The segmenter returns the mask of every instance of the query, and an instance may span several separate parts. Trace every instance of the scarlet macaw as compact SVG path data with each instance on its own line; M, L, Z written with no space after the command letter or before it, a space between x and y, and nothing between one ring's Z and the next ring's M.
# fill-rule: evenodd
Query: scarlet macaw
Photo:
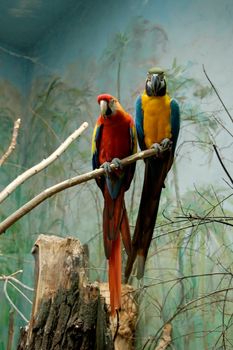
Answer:
M137 256L137 279L143 278L144 273L145 263L152 238L159 206L160 197L166 176L171 167L173 162L174 154L180 127L180 115L179 106L175 99L171 99L166 92L166 82L164 72L162 69L155 67L148 71L146 82L145 90L142 95L137 98L136 103L136 127L139 145L142 150L153 148L157 149L157 156L145 159L145 166L144 181L140 204L134 233L132 241L132 252L127 261L125 272L125 278L127 282L131 272L134 262Z
M120 232L121 232L123 244L128 255L131 251L131 242L130 231L127 213L125 206L124 193L128 190L135 171L135 164L122 168L119 160L131 155L137 151L137 146L136 131L133 118L124 110L116 98L108 94L100 94L97 99L100 106L100 115L97 120L92 139L92 156L93 170L102 166L105 170L105 176L102 176L96 180L102 192L104 199L103 222L103 233L105 253L106 257L109 261L109 284L110 296L111 314L114 314L116 309L120 310L121 304L121 255ZM110 163L114 163L118 168L111 171Z

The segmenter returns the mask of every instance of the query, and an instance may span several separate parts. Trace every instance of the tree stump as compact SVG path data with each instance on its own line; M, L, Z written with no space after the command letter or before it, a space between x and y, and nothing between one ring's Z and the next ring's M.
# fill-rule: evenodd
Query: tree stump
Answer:
M134 339L137 317L138 309L137 305L135 301L135 290L132 286L128 285L122 285L121 307L121 311L119 313L119 321L116 316L114 318L110 317L110 327L112 334L112 338L115 338L114 345L115 350L134 350ZM108 308L110 314L110 296L108 283L100 283L99 286L101 295L104 297L108 307Z
M88 284L85 270L87 262L83 248L78 240L71 238L61 238L54 236L39 235L32 252L35 258L35 292L31 318L28 326L21 330L21 334L19 344L17 350L72 350L76 349L85 350L111 350L114 348L109 325L109 321L104 299L100 294L98 284Z

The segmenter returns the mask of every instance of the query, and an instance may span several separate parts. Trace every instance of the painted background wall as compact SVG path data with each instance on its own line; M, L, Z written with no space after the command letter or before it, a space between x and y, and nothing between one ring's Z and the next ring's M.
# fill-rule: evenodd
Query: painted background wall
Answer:
M163 195L155 234L157 238L151 248L144 281L140 285L134 277L131 282L138 288L141 304L138 330L136 336L136 345L139 350L164 322L174 315L178 306L182 307L199 296L228 286L230 276L212 275L232 266L232 240L229 227L216 223L194 226L186 221L182 222L176 218L188 214L203 216L210 212L218 216L232 216L232 199L223 200L233 192L225 180L226 176L213 151L212 143L216 143L221 151L225 164L232 173L232 124L203 72L203 65L217 88L230 112L232 108L233 48L233 27L232 23L233 7L231 0L175 1L129 0L105 3L99 0L95 2L89 1L72 6L62 16L58 16L55 24L27 47L26 43L21 51L17 47L17 37L10 47L0 42L0 82L1 154L9 143L13 122L19 114L23 120L17 147L10 159L0 170L0 183L1 189L20 173L48 156L71 133L84 121L88 121L89 129L53 165L24 184L1 205L0 214L2 219L45 188L70 177L86 172L91 168L90 144L93 127L98 114L97 95L104 91L120 97L122 105L133 114L136 96L143 90L147 69L158 64L167 70L169 93L179 101L181 109L182 127L176 154L176 163L169 175ZM106 280L106 263L102 247L101 221L102 217L102 199L94 181L58 194L45 202L15 224L0 239L0 274L9 274L19 269L24 269L22 280L29 285L33 285L33 263L30 250L39 233L46 233L64 236L73 235L89 245L90 255L90 279ZM223 337L217 338L225 325L230 343L231 323L230 316L223 313L223 305L217 302L223 295L217 294L216 300L208 299L208 305L200 307L195 302L196 310L177 315L173 322L173 336L175 349L212 349L223 344ZM135 181L127 195L127 203L131 225L135 223L143 175L143 163L138 162ZM0 289L1 318L0 349L6 349L9 306L5 301L4 289ZM13 299L29 319L30 307L17 293L10 291ZM192 277L173 286L167 280L188 275ZM16 328L25 322L15 315ZM33 15L29 26L33 32ZM34 2L34 14L38 11Z

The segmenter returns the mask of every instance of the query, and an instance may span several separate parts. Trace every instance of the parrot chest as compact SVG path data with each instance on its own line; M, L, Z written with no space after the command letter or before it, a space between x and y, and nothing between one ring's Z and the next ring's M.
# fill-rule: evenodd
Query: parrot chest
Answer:
M110 119L106 120L103 126L102 135L100 142L99 153L99 163L101 164L106 161L110 162L113 158L117 158L121 159L126 157L131 154L130 147L131 143L130 142L130 138L129 123L124 120L116 122Z
M143 120L144 140L147 148L151 147L153 143L159 143L165 138L171 138L171 127L170 116L171 112L170 103L170 97L167 95L160 97L150 97L143 93L142 98L142 107L144 116Z

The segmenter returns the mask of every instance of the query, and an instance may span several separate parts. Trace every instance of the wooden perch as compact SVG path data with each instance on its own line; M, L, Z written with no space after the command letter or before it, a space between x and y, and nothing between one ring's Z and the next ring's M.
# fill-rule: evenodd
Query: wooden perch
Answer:
M80 184L102 176L105 172L103 168L100 168L95 170L66 180L48 188L36 196L25 204L12 214L5 219L5 220L0 223L0 234L4 233L9 227L41 203L48 198L66 189ZM122 166L124 167L133 163L139 160L158 155L157 154L157 150L152 148L144 151L139 152L123 159L121 161ZM109 165L113 169L117 167L113 164ZM166 151L169 148L164 148L162 153Z
M0 161L0 168L2 165L10 155L13 151L15 148L17 140L19 128L21 123L21 119L19 118L14 122L14 126L12 135L12 139L10 144L7 150L1 158Z
M4 189L0 194L0 203L4 201L17 187L23 183L28 179L34 175L38 173L47 167L59 157L77 137L79 137L82 133L88 126L88 122L85 122L76 130L57 148L48 158L44 159L38 164L27 170L23 173L21 174L12 182L6 187Z
M104 299L100 296L99 289L97 284L89 284L87 280L86 271L87 260L83 248L78 240L73 238L63 238L52 236L40 235L37 240L34 247L33 252L35 259L35 292L31 318L29 324L21 332L19 344L17 350L33 350L37 349L42 350L74 350L78 349L87 350L93 349L100 350L113 350L113 346Z

